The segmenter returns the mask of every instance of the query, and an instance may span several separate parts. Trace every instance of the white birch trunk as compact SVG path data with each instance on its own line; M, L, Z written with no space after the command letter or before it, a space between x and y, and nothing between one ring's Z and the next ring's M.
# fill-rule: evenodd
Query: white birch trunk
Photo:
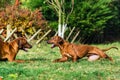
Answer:
M58 15L58 36L62 37L63 38L64 38L64 34L67 26L68 19L73 10L74 2L74 0L71 0L71 5L72 5L70 13L66 14L65 11L66 11L65 8L65 0L47 0L47 1L56 11Z
M64 38L64 34L67 26L67 24L63 24L62 27L62 36L60 37Z
M61 24L58 24L58 36L61 36Z
M63 39L64 37L65 30L67 26L67 24L61 24L63 25L59 24L58 27L58 36L62 37Z

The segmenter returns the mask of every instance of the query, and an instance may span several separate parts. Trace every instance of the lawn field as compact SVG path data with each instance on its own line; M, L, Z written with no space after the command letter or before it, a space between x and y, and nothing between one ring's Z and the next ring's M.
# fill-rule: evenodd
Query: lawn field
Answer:
M115 46L119 48L119 50L112 49L106 52L109 56L113 57L114 61L115 62L110 62L109 60L103 59L96 61L92 62L88 62L85 58L78 60L78 62L74 62L74 63L70 60L66 62L62 63L52 63L53 60L61 57L60 54L59 50L57 47L53 49L50 48L51 45L48 45L48 44L44 42L36 46L32 46L34 47L27 52L21 51L19 51L19 52L16 59L22 59L27 61L24 63L18 63L10 62L6 61L6 62L1 61L0 64L0 76L3 77L3 80L120 80L120 42L116 42L108 44L104 44L94 45L97 46L100 48L107 48L111 46Z

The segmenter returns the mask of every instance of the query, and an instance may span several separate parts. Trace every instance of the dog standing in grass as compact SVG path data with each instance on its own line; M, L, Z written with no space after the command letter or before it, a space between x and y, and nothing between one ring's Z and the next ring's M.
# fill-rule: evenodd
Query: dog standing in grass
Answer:
M68 58L72 58L72 61L75 62L79 59L83 58L84 57L88 57L88 61L93 61L97 60L101 58L109 59L111 62L112 60L113 59L106 54L105 55L105 51L106 51L112 48L119 49L116 47L112 47L105 49L100 49L97 47L92 46L88 45L84 45L78 44L79 45L71 43L70 43L66 41L60 37L59 36L55 36L53 37L46 43L51 44L52 44L52 47L50 48L53 48L57 46L59 47L61 55L62 55L62 58L57 59L52 62L64 62L68 60Z
M7 60L11 62L25 62L22 60L15 60L17 54L19 50L21 50L28 51L26 50L32 48L32 47L27 41L24 37L20 37L10 42L2 42L4 41L0 40L0 60L3 60L1 61L6 60Z

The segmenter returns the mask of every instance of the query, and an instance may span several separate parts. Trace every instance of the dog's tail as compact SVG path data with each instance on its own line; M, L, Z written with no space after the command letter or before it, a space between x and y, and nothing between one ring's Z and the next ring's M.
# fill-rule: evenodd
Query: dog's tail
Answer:
M110 60L111 61L113 61L112 57L110 57L107 55L106 54L106 58Z
M102 49L103 52L104 50L104 52L109 50L113 48L118 50L118 48L116 47L108 47L110 48Z

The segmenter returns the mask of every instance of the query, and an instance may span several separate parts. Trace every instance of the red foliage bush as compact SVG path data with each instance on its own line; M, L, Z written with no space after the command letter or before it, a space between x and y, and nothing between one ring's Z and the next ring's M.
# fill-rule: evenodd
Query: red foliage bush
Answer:
M47 23L48 22L44 19L41 11L37 9L35 11L31 11L27 9L18 8L20 7L18 6L7 6L6 8L2 9L0 9L0 29L6 29L6 27L9 23L13 29L14 28L17 27L17 31L19 32L23 32L21 31L23 30L28 33L31 34L33 34L33 28L37 30L41 28L43 31L46 30L48 30Z

